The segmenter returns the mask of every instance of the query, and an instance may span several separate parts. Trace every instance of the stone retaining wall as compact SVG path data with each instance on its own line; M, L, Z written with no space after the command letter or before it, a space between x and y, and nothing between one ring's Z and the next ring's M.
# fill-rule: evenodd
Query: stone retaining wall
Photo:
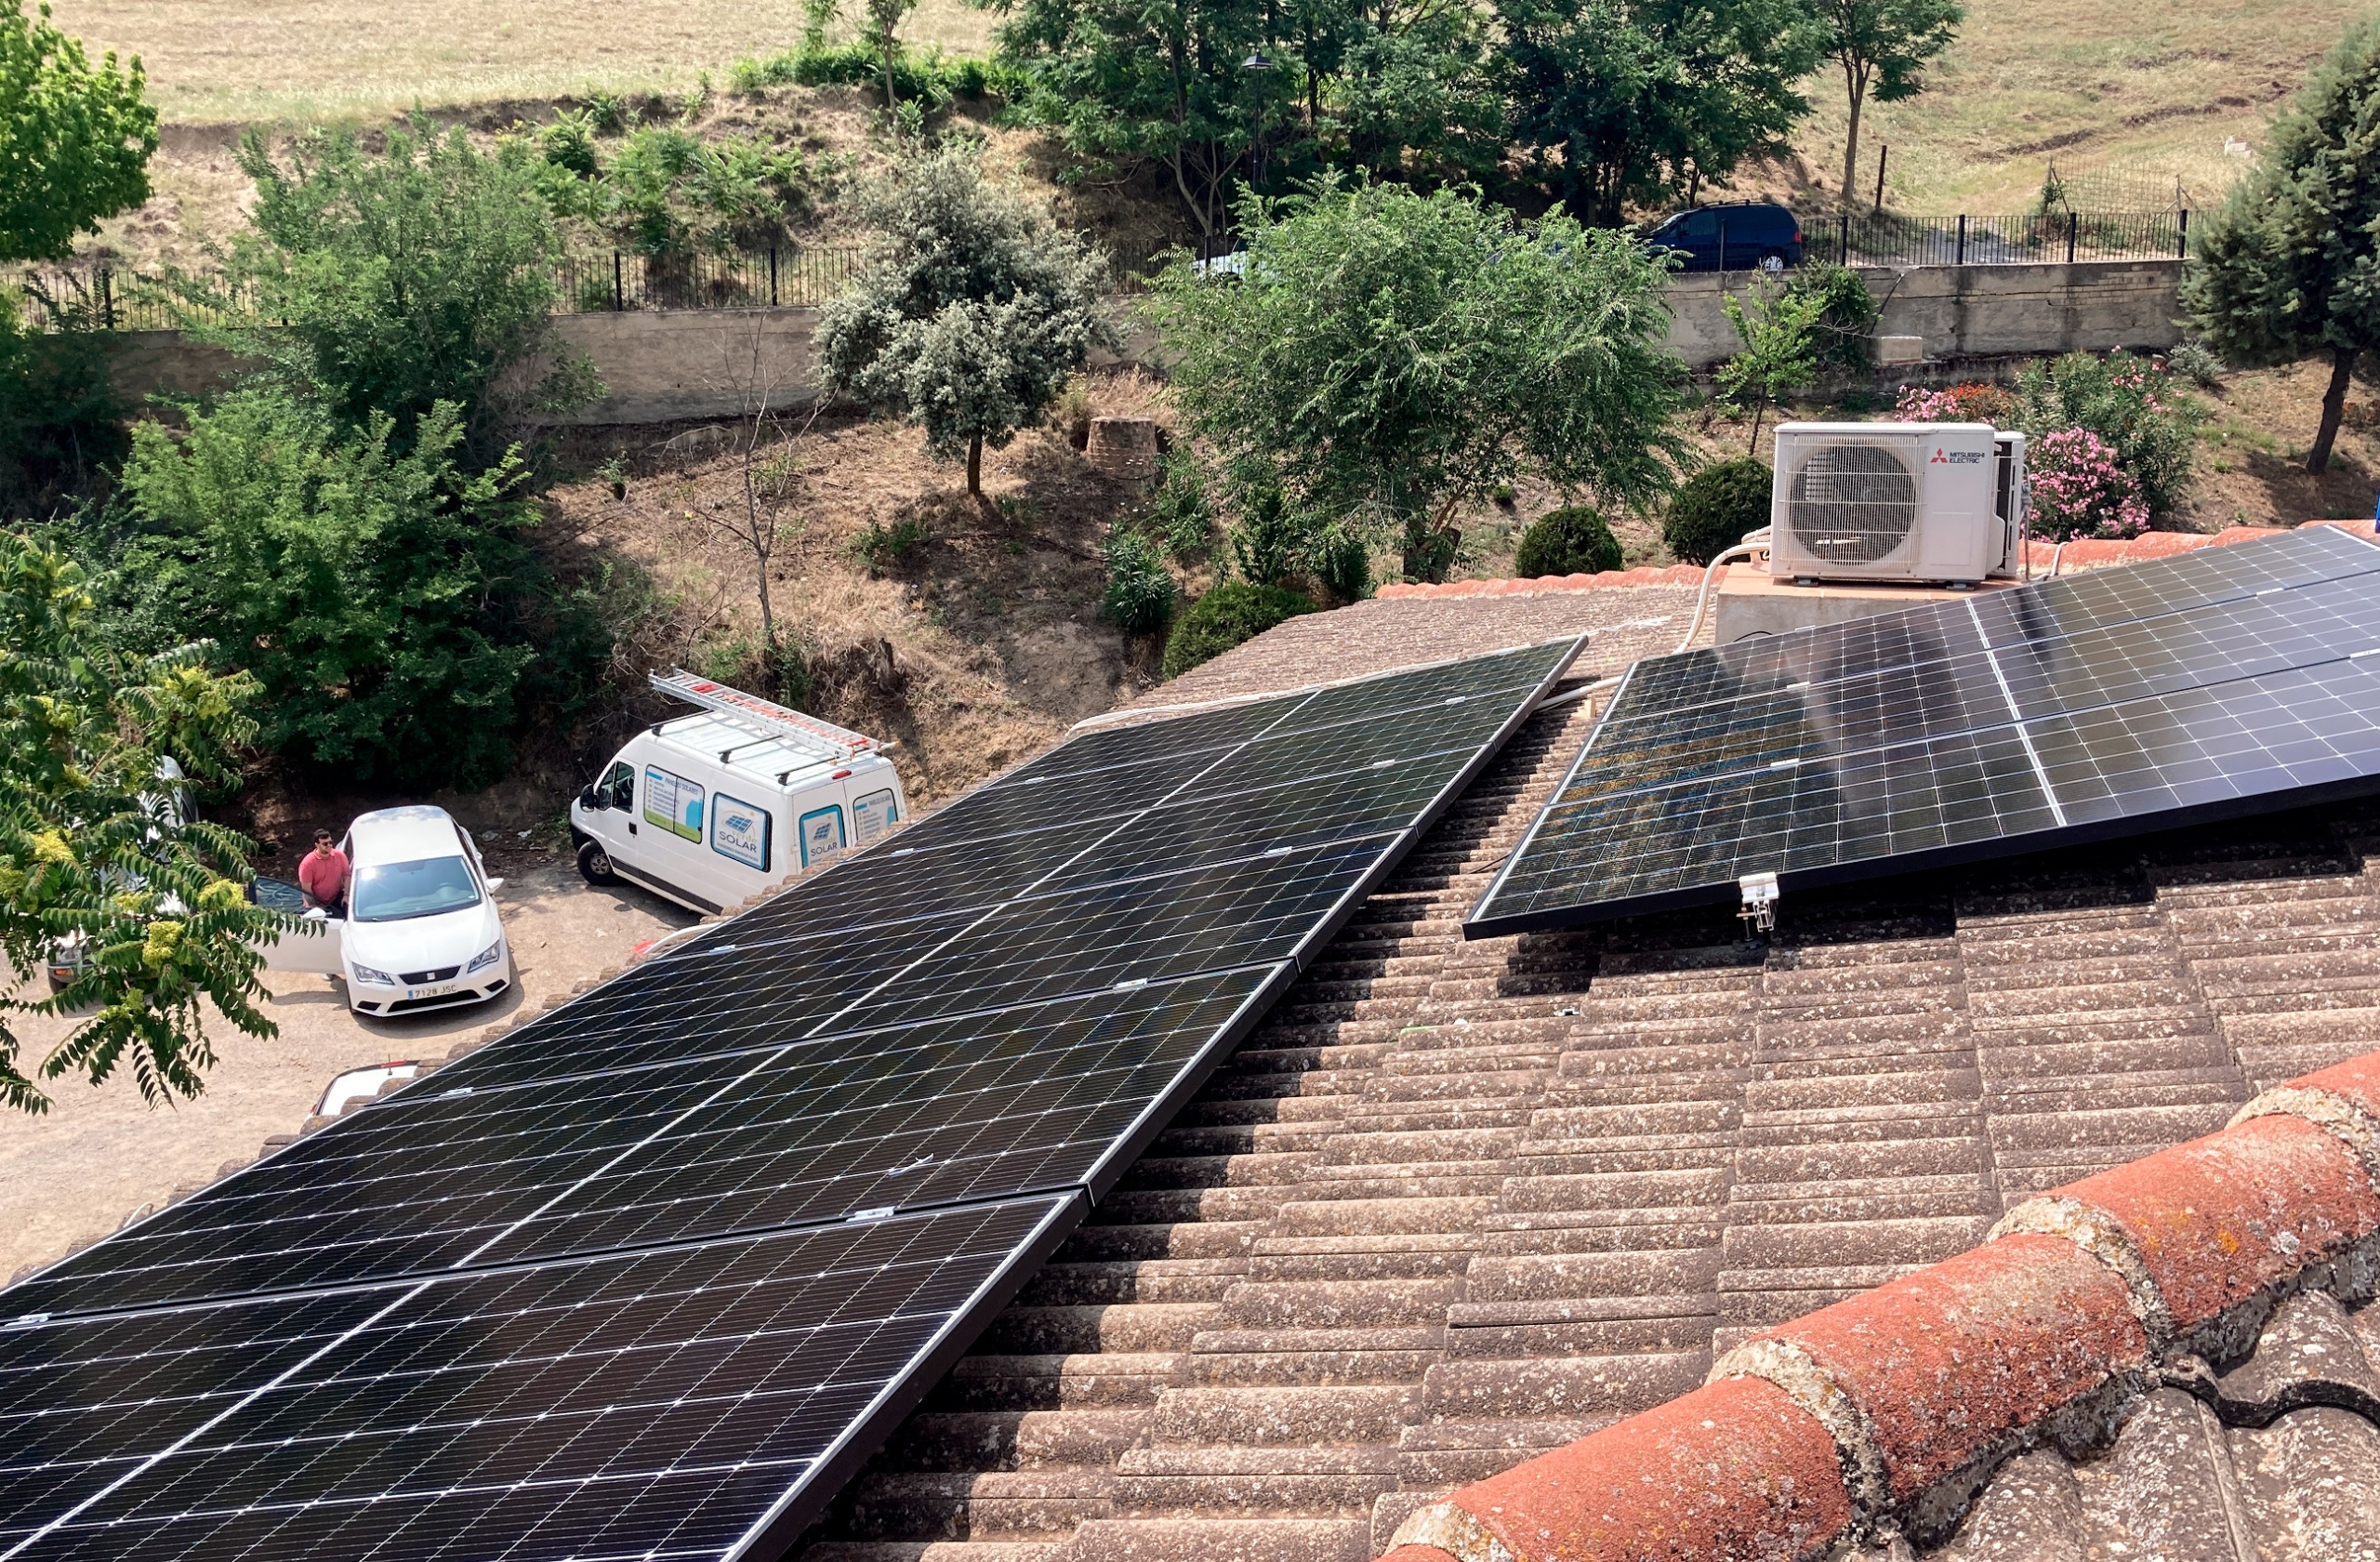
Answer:
M1871 269L1861 273L1883 305L1882 333L1921 338L1929 361L2122 348L2164 349L2178 341L2180 261L2135 260L2066 264ZM557 322L561 337L590 356L610 390L605 399L571 420L589 424L639 424L730 417L748 409L762 390L773 405L799 404L812 394L807 376L815 308L790 307L772 310L660 311L566 315ZM232 364L229 356L166 332L136 332L121 336L116 378L126 395L200 392L223 384ZM1703 273L1673 279L1669 287L1675 320L1668 340L1692 368L1706 368L1735 351L1738 342L1720 304L1724 292L1742 287L1745 277ZM1099 354L1098 363L1157 361L1157 344L1121 297L1114 301L1125 338L1120 354ZM1919 365L1902 377L1927 378Z

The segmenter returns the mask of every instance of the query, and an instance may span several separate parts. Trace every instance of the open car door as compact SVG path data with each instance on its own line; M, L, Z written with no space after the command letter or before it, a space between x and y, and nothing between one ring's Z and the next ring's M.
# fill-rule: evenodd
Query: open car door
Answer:
M344 976L343 948L344 920L330 919L322 910L303 910L303 897L296 885L282 880L258 878L251 888L251 899L268 908L303 914L304 928L267 934L260 944L267 969Z

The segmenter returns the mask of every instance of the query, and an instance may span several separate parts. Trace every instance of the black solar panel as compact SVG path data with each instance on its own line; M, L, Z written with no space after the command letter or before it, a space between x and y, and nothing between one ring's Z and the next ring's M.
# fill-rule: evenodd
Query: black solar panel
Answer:
M1782 890L2021 851L2379 787L2380 549L2323 526L2250 543L1639 664L1630 671L1567 776L1465 923L1469 935L1489 936L1738 896L1744 877L1775 872Z
M1106 733L1071 742L856 857L36 1277L0 1297L0 1555L723 1556L790 1532L1154 1135L1531 708L1578 649L1569 641Z
M36 1320L0 1327L0 1555L24 1559L566 1557L581 1561L770 1554L864 1454L853 1429L904 1411L998 1306L1080 1215L1075 1193L747 1238L103 1317Z

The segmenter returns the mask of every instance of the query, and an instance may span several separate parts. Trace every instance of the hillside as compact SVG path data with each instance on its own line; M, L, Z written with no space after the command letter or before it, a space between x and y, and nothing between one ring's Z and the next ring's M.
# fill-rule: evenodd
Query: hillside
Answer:
M2105 200L2134 205L2181 185L2191 205L2205 206L2246 164L2225 142L2256 144L2273 110L2362 7L2348 0L2202 0L2188 7L2148 7L2131 0L1969 0L1969 20L1930 92L1913 101L1873 107L1863 132L1862 192L1871 188L1874 144L1888 141L1894 204L1919 213L2020 211L2037 196L2049 163ZM721 82L735 57L784 48L800 29L799 0L622 0L595 9L547 0L458 9L403 0L373 7L322 0L56 0L56 20L97 47L143 54L155 100L173 126L375 115L420 104L533 108L593 86L615 92L694 89L706 71ZM1806 86L1817 110L1799 139L1800 167L1746 180L1761 187L1839 184L1843 113L1839 75L1822 72ZM987 49L996 14L958 0L926 0L902 27L911 41L974 54ZM168 138L165 184L187 152L223 139L205 133Z

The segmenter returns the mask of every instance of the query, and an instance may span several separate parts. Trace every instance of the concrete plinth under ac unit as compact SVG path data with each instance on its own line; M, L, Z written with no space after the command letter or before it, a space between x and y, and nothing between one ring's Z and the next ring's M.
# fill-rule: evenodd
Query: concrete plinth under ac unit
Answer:
M1718 586L1714 605L1714 638L1720 646L1752 636L1781 634L1952 599L1969 598L2019 585L2020 581L1991 579L1969 590L1884 582L1868 583L1829 581L1808 586L1770 578L1765 563L1731 565Z

